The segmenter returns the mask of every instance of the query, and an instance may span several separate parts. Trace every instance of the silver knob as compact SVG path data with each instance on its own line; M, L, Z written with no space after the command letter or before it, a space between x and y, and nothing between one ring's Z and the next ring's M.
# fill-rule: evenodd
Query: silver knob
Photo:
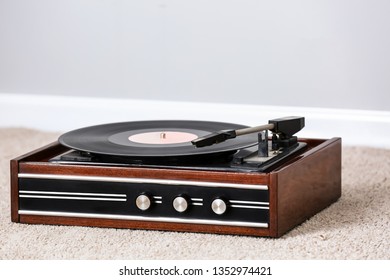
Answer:
M183 212L187 210L188 208L188 203L187 199L181 196L177 196L173 201L173 205L174 209L178 212Z
M151 200L148 195L142 194L136 198L136 204L137 208L143 211L148 210L150 208L151 204Z
M227 209L227 205L225 201L222 199L218 199L220 198L213 200L212 205L211 203L211 207L213 211L213 212L219 215L221 215L225 213Z

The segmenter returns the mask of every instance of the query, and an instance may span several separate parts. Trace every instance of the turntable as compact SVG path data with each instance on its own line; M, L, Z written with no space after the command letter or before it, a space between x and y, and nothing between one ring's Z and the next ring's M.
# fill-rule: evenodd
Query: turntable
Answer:
M267 124L254 127L218 122L192 121L143 121L106 124L83 128L65 133L55 142L17 158L11 161L11 217L13 222L36 224L70 225L180 231L258 236L279 237L336 201L341 196L341 139L303 139L293 136L305 126L304 117L286 117L272 120Z

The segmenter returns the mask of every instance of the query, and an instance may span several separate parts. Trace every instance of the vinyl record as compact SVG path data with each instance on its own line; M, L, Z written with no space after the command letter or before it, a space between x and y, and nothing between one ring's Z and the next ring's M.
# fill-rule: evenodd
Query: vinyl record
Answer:
M199 121L146 121L115 123L87 127L71 131L60 136L59 142L63 145L76 150L102 155L113 156L145 158L180 157L202 155L209 155L230 152L234 152L239 149L251 146L257 144L257 135L246 135L207 147L197 148L190 142L196 138L201 137L213 132L221 130L246 128L246 126L228 123Z

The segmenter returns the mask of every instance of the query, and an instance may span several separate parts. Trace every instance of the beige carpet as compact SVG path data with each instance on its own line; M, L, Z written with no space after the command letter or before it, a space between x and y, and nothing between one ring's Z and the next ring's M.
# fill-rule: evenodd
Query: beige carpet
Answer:
M0 183L0 259L386 259L390 259L390 150L386 150L358 147L348 147L343 149L343 194L339 201L279 239L261 238L220 235L131 230L59 226L29 225L10 223L9 160L13 158L56 139L58 134L16 128L0 129L0 166L1 170Z

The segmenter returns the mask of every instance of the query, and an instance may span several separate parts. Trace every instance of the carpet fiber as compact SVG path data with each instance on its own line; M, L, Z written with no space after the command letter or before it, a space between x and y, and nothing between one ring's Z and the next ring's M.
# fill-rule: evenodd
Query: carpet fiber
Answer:
M1 170L0 181L0 259L165 259L390 259L390 150L386 150L360 147L343 147L343 176L342 197L337 202L282 237L278 239L205 234L98 228L17 224L10 221L9 160L15 157L56 140L59 134L44 132L21 128L2 128L0 132L0 166Z

